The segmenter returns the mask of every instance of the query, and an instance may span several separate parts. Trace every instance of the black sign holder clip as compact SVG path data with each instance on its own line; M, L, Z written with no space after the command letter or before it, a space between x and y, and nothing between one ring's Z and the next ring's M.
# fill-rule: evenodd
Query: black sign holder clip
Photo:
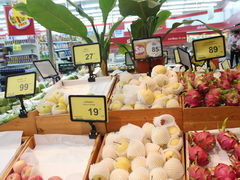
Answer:
M19 96L16 98L19 98L21 105L21 107L19 117L22 118L27 118L28 117L26 109L24 105L23 96Z
M89 75L88 82L95 82L96 80L95 81L96 75L93 74L93 72L92 68L93 64L87 64L89 71Z
M152 62L153 58L149 57L151 58L147 58L147 60L149 68L147 75L150 76L151 76L152 68Z
M59 75L55 75L57 76L53 76L51 77L53 81L53 84L57 83L60 79L61 79Z
M99 134L97 131L96 126L92 123L94 122L89 122L90 126L91 126L91 130L89 134L89 138L92 139L96 139Z

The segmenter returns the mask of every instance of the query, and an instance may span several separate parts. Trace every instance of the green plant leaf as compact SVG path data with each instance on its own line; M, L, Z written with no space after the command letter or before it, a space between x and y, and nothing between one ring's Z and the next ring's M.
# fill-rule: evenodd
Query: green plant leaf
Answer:
M210 25L208 25L202 21L197 19L193 20L184 20L181 22L174 23L171 28L172 29L170 29L164 34L163 39L166 38L167 35L175 29L180 26L184 24L192 24L194 22L199 22L203 24L209 29L214 31L220 34L221 35L222 35L222 31L221 30L214 27Z
M28 15L29 16L31 16L31 14L29 10L27 8L27 4L23 3L18 3L20 4L16 4L12 7L16 10L22 12Z
M81 37L88 42L92 42L91 41L87 36L87 29L83 23L68 10L65 6L53 3L51 0L27 0L27 8L30 13L31 16L39 23L46 28L57 32L64 33L75 36L79 36Z
M131 53L132 47L131 45L122 43L114 43L117 47L118 45L119 50L118 51L120 54Z
M138 20L132 22L131 26L131 30L132 38L135 39L143 38L147 38L147 34L148 34L146 31L144 25L145 27L145 25L142 19L138 19Z
M116 0L99 0L100 9L101 9L103 17L103 21L106 22L109 14L115 6L116 4Z
M164 24L165 24L167 19L171 16L171 12L167 10L162 10L164 11L160 11L157 15L158 19L157 20L156 28L155 28L154 32L157 31L158 28Z
M125 18L123 18L125 17L121 18L115 23L114 23L109 32L109 36L108 34L109 40L111 40L111 38L114 32L119 26L123 21Z
M133 16L137 16L141 18L145 21L147 21L147 18L151 16L155 16L158 12L160 9L161 4L160 3L153 0L119 0L119 7L121 15L125 17L132 15Z

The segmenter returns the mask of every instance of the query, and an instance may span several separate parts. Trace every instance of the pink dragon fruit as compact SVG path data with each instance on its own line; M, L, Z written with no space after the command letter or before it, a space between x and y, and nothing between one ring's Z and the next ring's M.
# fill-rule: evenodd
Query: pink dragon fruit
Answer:
M240 80L240 68L239 68L233 73L234 79L238 80L239 78Z
M220 145L222 149L227 151L230 152L234 151L234 146L237 144L238 140L236 136L236 135L229 131L225 130L228 119L229 118L226 118L223 123L222 127L218 135L217 136L217 140Z
M201 131L203 132L196 132L192 134L193 140L194 141L196 145L200 146L201 148L208 152L212 150L215 146L216 144L216 140L214 136L209 132L205 131Z
M214 81L215 79L214 74L211 72L209 72L203 75L203 77L209 81Z
M236 175L232 167L222 163L220 163L215 167L214 171L214 175L217 180L234 180L238 179L236 177Z
M208 92L210 88L209 89L209 85L208 81L198 81L196 85L196 87L198 90L200 92L204 94Z
M221 96L217 94L214 92L210 91L210 92L206 94L205 99L205 103L207 107L215 107L220 105L221 103ZM214 90L215 92L215 89Z
M188 107L197 107L201 106L202 102L202 98L200 94L197 90L194 90L192 86L190 81L188 81L188 90L185 95L185 106Z
M238 106L240 103L240 96L237 91L232 91L228 92L228 93L224 95L224 97L226 101L226 103L225 101L226 105L231 106Z
M192 82L194 82L196 76L195 73L191 72L188 72L187 77L188 75L188 79Z
M234 148L234 155L237 160L240 161L240 144L239 143L235 145Z
M224 80L224 79L220 81L219 80L218 85L219 87L226 90L231 89L231 84L228 80Z
M227 70L223 72L221 72L221 76L220 79L226 80L230 82L232 82L234 78L234 75L232 71L231 70Z
M208 154L207 152L202 149L202 148L196 145L194 146L189 146L189 158L191 162L196 162L198 165L203 166L207 165L209 163Z
M211 180L212 178L211 173L208 169L204 169L203 167L193 164L189 167L189 169L188 170L190 179L201 180Z
M239 94L240 94L240 80L236 85L235 87ZM239 76L239 78L240 78L240 77Z
M236 174L237 178L240 178L240 161L237 161L233 164L233 168Z

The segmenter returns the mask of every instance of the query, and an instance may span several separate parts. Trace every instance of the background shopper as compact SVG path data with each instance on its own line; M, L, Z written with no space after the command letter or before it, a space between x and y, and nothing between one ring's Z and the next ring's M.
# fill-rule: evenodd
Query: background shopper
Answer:
M236 66L237 65L239 61L238 62L239 54L239 49L237 45L238 41L240 44L239 39L240 41L239 35L239 31L235 30L231 32L231 36L228 41L228 46L229 44L231 51L230 58L230 62L231 68L233 68L234 60L235 57Z

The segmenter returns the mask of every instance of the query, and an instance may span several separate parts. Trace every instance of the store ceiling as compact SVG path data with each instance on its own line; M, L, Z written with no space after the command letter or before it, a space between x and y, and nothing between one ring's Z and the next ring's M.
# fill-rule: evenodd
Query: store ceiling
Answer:
M226 1L230 1L231 0L167 0L167 2L163 5L162 10L169 10L171 11L173 16L183 15L184 14L197 12L207 10L213 7L214 9L221 8L224 4ZM95 19L95 23L98 24L102 22L101 15L101 11L99 8L98 4L98 0L71 0L74 2L82 6L86 13L94 17ZM6 32L6 26L5 17L3 9L3 5L10 2L10 0L0 0L0 29L4 29ZM117 5L111 13L109 18L109 22L112 22L117 20L120 16L120 15L118 7ZM72 12L72 13L76 15L86 24L88 24L88 22L86 19L82 19L71 5L69 8ZM65 0L54 0L54 2L68 6L68 5ZM35 29L44 29L44 28L37 24ZM135 17L130 17L126 19L131 21L135 19ZM233 0L231 1L236 1L237 0Z

